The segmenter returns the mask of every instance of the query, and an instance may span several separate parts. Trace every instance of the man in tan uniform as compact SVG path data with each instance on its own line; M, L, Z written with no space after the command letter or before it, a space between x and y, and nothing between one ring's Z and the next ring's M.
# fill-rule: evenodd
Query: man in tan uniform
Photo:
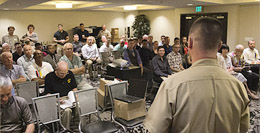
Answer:
M221 23L215 19L207 17L208 18L200 18L194 22L191 28L189 36L189 51L192 58L192 66L188 69L170 76L162 83L155 99L145 119L144 124L147 130L152 133L164 133L169 132L184 133L239 133L239 132L243 133L247 132L249 125L249 109L248 105L249 101L246 91L242 83L218 66L216 54L221 45L222 29Z

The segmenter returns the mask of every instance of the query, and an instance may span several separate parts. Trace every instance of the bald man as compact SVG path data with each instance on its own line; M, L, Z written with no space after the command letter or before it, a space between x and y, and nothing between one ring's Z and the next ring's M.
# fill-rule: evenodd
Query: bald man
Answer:
M11 50L11 49L8 43L4 43L2 46L2 52L10 52Z
M68 99L67 96L70 91L77 91L77 86L74 75L73 74L69 69L68 71L68 65L66 62L62 61L61 60L58 64L57 62L57 67L55 71L50 73L46 75L45 80L45 89L44 94L50 94L59 93L60 97L64 100L61 100L61 104L65 103L62 101ZM72 109L71 108L67 108L64 110L62 110L62 120L61 118L62 124L67 128L65 129L70 129L70 125Z
M32 55L32 47L30 45L26 45L23 47L24 55L19 58L18 57L17 64L21 66L22 66L24 70L26 75L28 75L28 70L29 66L33 64L35 61ZM28 77L27 78L28 80Z

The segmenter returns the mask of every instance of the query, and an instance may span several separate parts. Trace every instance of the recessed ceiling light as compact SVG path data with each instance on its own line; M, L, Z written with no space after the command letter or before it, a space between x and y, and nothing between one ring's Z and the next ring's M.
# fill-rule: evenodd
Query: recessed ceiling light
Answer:
M193 6L193 4L187 4L187 6Z
M3 8L3 10L9 10L9 8Z
M136 10L138 8L135 6L124 6L124 10Z
M104 6L97 6L100 8L104 8Z
M72 8L72 3L56 3L56 8Z

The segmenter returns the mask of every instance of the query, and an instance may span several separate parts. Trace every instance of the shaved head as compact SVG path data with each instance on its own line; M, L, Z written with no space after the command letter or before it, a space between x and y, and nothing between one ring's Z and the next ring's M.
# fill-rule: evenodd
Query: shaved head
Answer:
M13 57L11 52L3 52L1 55L1 59L3 63L6 67L10 69L12 67L13 61Z
M198 19L192 24L189 35L192 37L194 43L198 44L201 49L205 51L209 51L216 50L221 41L222 35L222 27L221 23L217 19L209 17L202 17Z
M62 61L61 61L57 63L57 67L55 73L57 76L57 77L61 78L65 78L65 77L68 73L68 64L66 62Z

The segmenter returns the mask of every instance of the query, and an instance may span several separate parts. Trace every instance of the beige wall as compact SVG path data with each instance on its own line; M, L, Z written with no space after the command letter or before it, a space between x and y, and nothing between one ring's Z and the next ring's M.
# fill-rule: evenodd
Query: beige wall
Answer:
M240 6L239 11L239 22L240 22L239 26L238 39L238 43L243 44L246 48L247 46L247 41L244 39L247 37L253 38L256 42L256 47L259 51L260 49L260 12L259 7L260 5L243 5L245 6Z
M114 12L106 12L74 11L0 11L0 36L7 34L7 27L11 25L15 26L16 29L14 33L21 37L27 32L27 24L34 24L36 28L35 31L39 37L39 41L51 41L55 32L57 31L57 24L62 23L64 26L64 30L68 31L71 38L72 36L72 28L73 28L83 22L87 26L101 26L102 24L106 24L109 31L112 28L118 28L120 29L119 33L120 35L124 33L124 28L125 24L124 13Z
M64 24L64 29L68 31L71 36L72 34L72 28L78 25L82 22L87 26L94 25L98 26L102 24L106 24L108 29L115 28L120 28L119 35L125 34L125 28L129 26L131 27L133 22L136 15L140 14L144 14L148 17L151 22L151 35L153 35L155 40L159 41L161 35L168 35L171 39L171 43L173 43L173 39L180 36L180 15L183 14L195 13L195 7L191 7L187 8L179 8L168 10L144 11L134 11L122 13L116 12L94 12L88 11L0 11L0 37L7 33L7 28L10 24L16 27L15 33L21 37L27 30L26 28L28 24L33 23L36 27L36 32L38 33L40 41L51 41L52 38L55 31L57 31L57 24L60 23ZM227 44L230 45L230 49L233 50L235 46L239 43L244 44L242 45L247 46L247 42L245 41L245 37L252 37L260 44L260 22L259 4L257 5L236 5L214 6L210 6L204 7L204 13L223 12L228 12L228 23ZM260 45L257 45L256 47L260 50ZM133 34L132 27L131 29L131 35Z

